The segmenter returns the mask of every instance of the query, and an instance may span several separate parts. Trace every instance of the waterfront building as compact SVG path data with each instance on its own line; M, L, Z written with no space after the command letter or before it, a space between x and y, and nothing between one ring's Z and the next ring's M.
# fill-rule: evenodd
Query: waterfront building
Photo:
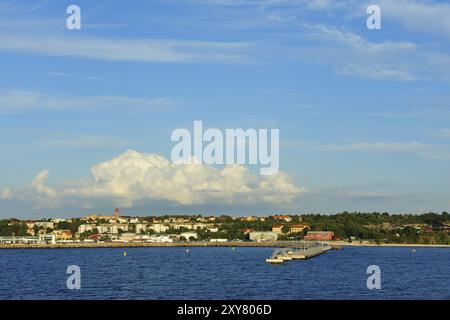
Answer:
M229 239L224 239L220 238L218 239L210 239L210 242L227 242L228 240Z
M130 233L126 232L128 233L122 233L119 237L120 240L122 241L129 242L134 240L136 236L136 234L134 233Z
M262 232L251 232L249 235L249 239L253 241L261 242L268 241L275 241L278 239L278 235L276 232L264 231Z
M306 240L319 241L329 241L333 240L334 236L334 232L330 231L308 231L307 235L303 238Z

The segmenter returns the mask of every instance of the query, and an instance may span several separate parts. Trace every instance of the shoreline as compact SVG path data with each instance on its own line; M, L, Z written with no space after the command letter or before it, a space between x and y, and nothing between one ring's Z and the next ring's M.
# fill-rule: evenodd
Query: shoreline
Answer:
M268 248L281 247L288 247L293 245L293 243L289 241L265 242L243 242L232 241L228 242L184 242L162 243L147 243L143 242L125 243L68 243L46 244L0 244L0 249L10 250L17 249L70 249L109 248L139 248L152 247L156 248L167 247L250 247L264 247ZM450 245L426 244L407 244L393 243L389 244L361 243L358 242L352 243L341 241L329 241L324 243L330 244L335 249L339 249L343 247L409 247L432 248L450 248Z

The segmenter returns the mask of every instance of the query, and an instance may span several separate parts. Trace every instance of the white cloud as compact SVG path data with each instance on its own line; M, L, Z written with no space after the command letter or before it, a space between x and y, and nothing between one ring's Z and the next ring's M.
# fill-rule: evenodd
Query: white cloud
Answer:
M265 7L280 6L280 5L287 6L285 5L317 10L332 10L345 7L351 4L351 0L338 0L340 1L332 0L189 0L190 3L195 4L211 5L226 6L254 6ZM185 0L182 2L185 3Z
M291 48L296 54L295 59L303 59L328 66L336 74L376 80L397 80L402 81L427 80L450 81L450 54L439 52L435 45L418 44L410 41L385 41L377 42L371 41L352 31L321 24L312 24L304 22L299 24L303 30L300 35L306 40L313 41L307 45L296 48Z
M127 141L119 137L113 136L79 136L81 137L57 138L47 138L42 140L39 144L40 146L54 148L95 148L114 147L123 146Z
M367 142L367 141L348 143L334 143L330 144L314 142L298 141L290 141L283 144L283 145L290 148L300 148L314 151L337 152L361 152L396 153L402 153L421 157L430 160L450 160L450 147L446 145L428 144L416 142Z
M403 143L392 143L378 142L374 143L368 142L357 142L359 143L339 144L326 144L317 146L317 149L327 151L347 152L356 151L361 151L396 152L413 152L424 151L429 149L429 145L415 142Z
M175 104L172 99L165 97L151 99L145 98L135 98L120 96L74 96L52 95L45 94L40 92L24 90L0 90L0 111L8 112L34 110L35 109L44 109L61 110L68 109L81 110L103 108L120 108L127 109L131 108L139 110L172 111Z
M427 59L417 54L417 45L411 42L395 41L371 42L357 34L346 30L319 24L314 24L302 23L301 25L305 31L304 36L306 39L313 40L313 46L306 47L299 51L299 55L320 64L329 65L336 74L369 79L410 81L419 78L416 74L424 64L432 65L434 61L426 61Z
M44 72L44 74L51 76L57 77L70 78L80 79L91 80L99 80L102 78L95 76L87 76L71 74L63 72L59 72L47 71L49 72Z
M393 80L410 81L415 80L418 78L406 70L402 70L390 69L393 68L389 66L377 65L370 65L372 66L353 64L349 63L335 67L335 72L340 75L349 76L353 76L361 78L366 78L380 80Z
M44 169L31 183L29 189L15 191L16 195L29 201L35 201L41 206L53 207L62 205L74 199L79 199L78 203L88 202L92 200L105 201L125 207L131 207L137 204L143 204L155 201L164 201L176 205L195 205L222 204L227 205L268 204L287 205L293 203L301 194L306 193L306 189L295 186L290 177L285 173L280 172L272 176L260 176L252 174L248 169L242 166L228 166L221 169L199 164L190 164L176 165L160 155L140 153L130 150L112 159L101 163L91 168L91 177L66 184L63 188L52 188L45 185L49 172Z
M8 199L12 198L13 194L11 188L6 188L4 189L0 188L0 199Z
M450 129L448 128L444 128L446 129L442 129L438 131L437 135L442 138L450 138Z
M48 170L43 170L34 178L30 184L30 187L40 195L43 196L47 197L52 198L56 197L57 193L56 190L53 189L46 186L45 185L45 181L47 180L49 172Z
M382 0L377 3L381 6L383 18L384 17L395 20L403 26L413 31L427 33L436 35L439 37L445 36L448 38L450 35L450 3L446 2L437 2L421 0Z
M251 45L245 42L223 42L180 40L116 39L86 38L73 38L69 37L63 38L36 35L32 37L18 35L12 36L0 36L0 51L8 51L51 56L62 56L113 61L126 61L156 63L238 63L245 60L245 52Z

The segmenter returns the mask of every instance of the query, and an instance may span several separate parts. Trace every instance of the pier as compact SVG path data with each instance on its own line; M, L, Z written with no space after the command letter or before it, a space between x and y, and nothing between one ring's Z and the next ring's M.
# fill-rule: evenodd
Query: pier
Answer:
M303 260L311 258L319 255L324 253L329 250L334 249L331 245L327 243L317 242L301 241L296 242L291 242L284 248L279 248L274 251L271 257L266 259L266 262L273 264L280 264L287 261L296 260Z

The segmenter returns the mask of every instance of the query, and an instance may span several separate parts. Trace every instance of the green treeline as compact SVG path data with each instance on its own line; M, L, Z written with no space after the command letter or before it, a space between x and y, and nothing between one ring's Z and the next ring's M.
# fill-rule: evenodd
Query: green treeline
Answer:
M240 239L246 239L243 230L250 229L257 231L270 231L274 225L283 225L283 230L286 234L279 237L283 239L293 238L301 239L306 232L299 234L287 234L290 226L297 224L307 224L313 231L333 231L338 239L353 241L369 240L378 243L438 244L450 244L448 233L450 229L450 216L446 211L440 214L434 213L429 213L417 215L411 214L399 214L377 213L343 212L338 214L328 215L318 214L290 215L291 221L287 222L278 220L273 216L261 218L256 218L250 221L225 215L219 217L214 221L220 232L211 232L206 229L196 230L200 240L223 238L231 240ZM15 236L28 235L25 222L14 219L0 220L0 236ZM54 225L56 229L67 229L75 233L82 222L78 219L72 219L71 222L64 221ZM165 217L157 217L153 216L141 218L149 222L153 219L161 220ZM170 229L165 233L177 233L188 231L183 229L176 230ZM201 216L183 216L193 222Z

